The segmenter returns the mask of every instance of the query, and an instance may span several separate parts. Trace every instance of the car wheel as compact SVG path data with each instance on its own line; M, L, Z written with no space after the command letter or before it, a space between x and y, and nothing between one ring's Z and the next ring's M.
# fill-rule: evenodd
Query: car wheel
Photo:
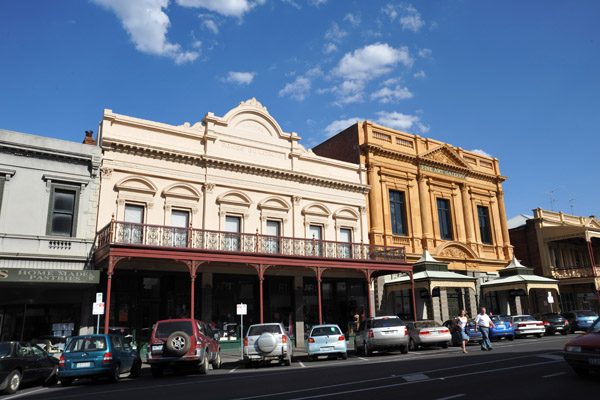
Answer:
M204 353L204 357L203 360L200 365L200 374L208 374L209 365L208 354L208 349L206 349Z
M112 374L110 377L111 382L118 382L120 378L120 372L121 374L120 366L121 365L117 364L114 369Z
M286 358L285 357L284 364L287 366L291 366L292 362L292 354L290 353L289 352Z
M449 342L444 342L446 343L443 343L441 347L445 349L449 347Z
M22 377L19 371L15 370L8 375L7 381L8 384L5 390L3 391L7 394L12 394L16 392L17 392L20 387L21 383L21 379Z
M566 330L564 330L560 333L563 335L567 335L568 333L568 331Z
M60 378L61 385L64 387L67 387L72 385L73 379L71 378Z
M356 340L354 343L355 352L358 356L361 352L361 348L357 346Z
M187 353L191 346L190 336L186 333L182 331L178 331L171 333L168 338L166 344L167 351L171 354L177 356L181 356Z
M515 339L515 335L509 335L511 336L507 336L507 338L509 341L513 341Z
M252 363L249 361L245 361L244 365L246 369L250 369L252 367Z
M416 351L418 347L417 346L413 339L410 339L409 342L409 350L412 351Z
M408 352L408 345L404 346L402 346L401 349L401 354L407 354Z
M130 377L139 377L140 375L141 370L142 366L141 361L137 361L136 363L135 361L130 371Z
M47 385L53 385L57 384L58 380L58 373L59 367L57 366L55 366L52 371L51 373L45 381L44 384Z
M542 334L540 333L534 335L538 338L541 338L542 336Z
M343 360L347 360L348 357L347 352L343 352L342 354L341 352L341 356Z
M308 357L309 361L311 361L312 362L317 360L317 357L314 355L309 355Z
M212 362L212 365L213 369L220 369L221 365L221 358L220 351L218 351L216 356L215 361Z
M153 378L157 378L162 377L164 371L162 367L157 367L159 366L153 367L155 366L151 367L151 373Z
M365 342L364 345L364 351L366 356L369 357L373 354L371 349L369 348L368 343Z

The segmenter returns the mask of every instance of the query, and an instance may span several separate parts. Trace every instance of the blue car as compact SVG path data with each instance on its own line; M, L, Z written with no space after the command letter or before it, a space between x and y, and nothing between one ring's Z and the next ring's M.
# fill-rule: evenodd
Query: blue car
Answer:
M569 323L570 329L570 333L575 333L575 331L582 331L587 332L590 326L594 323L598 316L595 312L587 310L574 310L576 311L565 312L561 314Z
M58 378L63 386L70 386L74 379L88 377L92 378L107 377L115 383L119 380L121 373L129 372L131 376L135 377L139 376L141 368L141 360L139 356L123 339L121 335L109 334L102 334L98 335L88 335L72 337L67 344L59 362Z
M332 324L328 324L324 325L317 325L313 326L309 334L307 342L308 346L307 351L310 360L316 360L321 355L327 355L325 356L335 355L347 360L347 347L346 340L338 325Z
M453 320L447 320L443 325L447 327L450 331L452 336L452 346L461 346L462 344L461 328L457 326ZM481 343L482 339L482 335L480 331L475 331L475 325L473 319L469 319L466 326L465 330L469 338L469 342Z
M515 339L515 333L512 324L507 316L503 315L496 315L491 317L491 321L492 321L495 327L490 328L490 339L499 339L504 337L511 341Z

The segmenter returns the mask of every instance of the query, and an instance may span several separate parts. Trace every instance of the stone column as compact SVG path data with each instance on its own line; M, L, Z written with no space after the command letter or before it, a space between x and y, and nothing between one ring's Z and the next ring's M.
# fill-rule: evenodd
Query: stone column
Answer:
M294 285L295 307L295 330L294 334L296 339L296 347L305 347L304 340L304 324L303 301L303 277L299 275L294 275Z
M474 317L477 313L477 307L475 293L473 290L469 289L465 289L467 293L465 295L465 307L467 312L469 316Z
M499 214L500 212L500 221L502 233L503 241L504 254L507 260L511 258L511 248L509 235L504 201L503 196L503 191L499 184L497 195Z
M440 297L436 297L431 296L430 298L431 304L431 309L432 313L428 317L433 320L440 321L438 322L443 322L442 317L442 313L440 301ZM441 297L441 289L440 291L440 295ZM432 294L431 292L430 295Z
M424 175L420 174L418 178L419 194L419 198L421 213L421 219L423 236L422 237L423 247L429 249L429 248L434 249L430 245L432 241L433 237L432 232L431 211L428 185L426 179L427 179Z
M441 319L440 322L442 323L447 320L450 319L449 316L448 300L447 296L447 292L446 288L439 288L440 290L440 315Z
M465 221L466 233L467 244L471 246L476 240L475 237L474 227L473 220L473 215L470 196L469 189L466 183L461 184L461 192L463 211Z
M201 274L202 286L201 291L202 295L201 296L202 300L201 307L201 316L202 320L208 323L212 320L212 296L213 276L212 272L202 272Z
M383 222L382 197L381 184L379 174L379 168L369 162L368 167L368 182L371 187L368 198L369 199L370 227L370 235L371 243L376 244L383 244L382 236L383 232Z

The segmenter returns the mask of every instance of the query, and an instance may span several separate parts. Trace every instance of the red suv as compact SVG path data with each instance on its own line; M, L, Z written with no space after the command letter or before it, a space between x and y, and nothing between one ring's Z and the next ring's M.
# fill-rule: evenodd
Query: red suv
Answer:
M154 327L148 348L147 361L150 365L153 377L160 377L166 367L173 367L176 371L184 369L193 369L198 368L201 374L208 374L209 362L215 370L221 367L221 358L219 344L215 335L209 325L201 321L190 319L172 319L157 322Z

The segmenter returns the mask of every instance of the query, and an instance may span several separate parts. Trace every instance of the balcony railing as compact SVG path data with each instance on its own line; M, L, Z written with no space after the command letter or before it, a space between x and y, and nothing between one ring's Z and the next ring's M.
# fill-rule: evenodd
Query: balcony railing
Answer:
M382 246L358 243L339 242L320 240L217 231L154 225L119 222L115 221L107 225L98 232L97 243L98 251L111 244L189 249L196 250L247 253L266 255L295 256L334 259L368 260L382 262L405 262L405 248Z
M571 266L559 268L553 267L550 270L553 279L584 278L597 276L600 276L600 266L596 265L595 267L589 266L583 266L579 267ZM595 275L593 269L591 268L595 268Z

